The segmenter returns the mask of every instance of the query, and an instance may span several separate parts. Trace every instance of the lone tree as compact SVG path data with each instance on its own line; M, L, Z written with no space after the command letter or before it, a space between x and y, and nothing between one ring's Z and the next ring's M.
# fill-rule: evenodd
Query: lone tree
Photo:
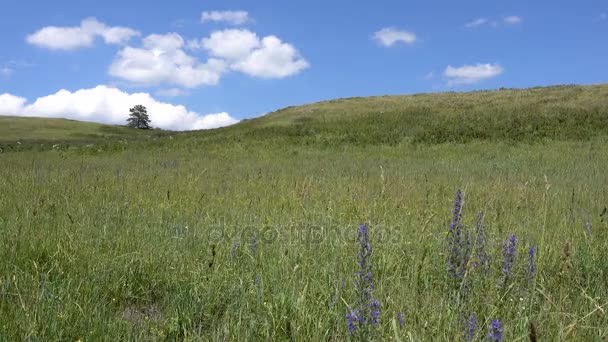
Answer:
M129 117L127 120L128 123L127 126L130 127L142 129L150 129L150 119L147 113L147 108L142 105L136 105L132 108L130 108L130 112Z

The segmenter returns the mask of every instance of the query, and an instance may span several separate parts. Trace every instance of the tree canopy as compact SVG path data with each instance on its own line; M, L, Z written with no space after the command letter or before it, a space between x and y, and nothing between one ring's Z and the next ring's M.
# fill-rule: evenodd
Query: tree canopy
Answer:
M150 129L151 127L150 125L151 121L147 113L146 107L142 105L136 105L128 110L130 111L129 117L127 120L127 126L135 128L144 129Z

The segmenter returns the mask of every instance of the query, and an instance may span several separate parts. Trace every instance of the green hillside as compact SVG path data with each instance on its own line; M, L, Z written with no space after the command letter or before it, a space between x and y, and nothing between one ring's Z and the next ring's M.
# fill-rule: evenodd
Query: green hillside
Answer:
M150 131L140 131L128 128L124 126L107 125L98 123L52 118L20 117L4 116L0 116L0 144L5 143L14 143L19 142L23 144L52 143L52 144L63 143L89 143L120 140L121 139L143 139L149 137L162 136L172 132L156 130Z
M285 108L239 125L250 130L246 133L260 138L277 137L296 138L300 142L348 143L373 144L397 144L407 141L427 143L464 142L475 140L493 140L526 141L542 139L569 140L583 140L608 133L608 84L587 86L559 86L460 93L456 92L397 96L363 97L332 100L301 106Z
M586 86L561 86L469 92L457 92L388 96L346 98L284 108L257 118L243 121L230 127L207 131L194 131L179 134L181 138L169 143L177 144L190 142L196 144L208 142L217 143L253 141L315 145L395 145L403 143L419 143L432 144L454 142L461 143L478 140L517 142L531 142L545 140L584 140L608 134L608 84ZM146 142L178 133L158 130L150 131L139 131L120 126L115 126L61 119L0 117L0 144L5 143L101 143L107 144L124 139Z

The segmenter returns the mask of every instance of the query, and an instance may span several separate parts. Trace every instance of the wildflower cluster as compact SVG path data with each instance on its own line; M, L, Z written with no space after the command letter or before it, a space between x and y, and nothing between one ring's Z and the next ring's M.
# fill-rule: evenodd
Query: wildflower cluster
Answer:
M462 194L460 190L457 190L455 199L452 220L450 224L447 238L448 242L448 249L447 253L448 257L448 274L453 278L460 281L464 276L470 255L469 250L470 244L468 234L465 232L461 223L462 198Z
M486 243L487 245L485 227L483 223L484 216L483 212L479 212L477 219L476 231L475 242L474 244L475 248L475 261L473 265L474 267L479 268L486 276L490 270L490 266L491 258L487 253Z
M357 297L357 306L346 315L348 329L351 335L358 333L364 338L372 334L372 327L379 325L380 306L380 302L373 298L372 265L371 260L372 248L369 242L369 232L367 227L363 223L358 228L357 241L359 246L357 263L359 271L356 274L355 282Z
M514 234L510 235L503 248L502 274L502 278L500 279L500 283L503 284L507 282L512 276L512 272L516 257L517 245L517 238Z

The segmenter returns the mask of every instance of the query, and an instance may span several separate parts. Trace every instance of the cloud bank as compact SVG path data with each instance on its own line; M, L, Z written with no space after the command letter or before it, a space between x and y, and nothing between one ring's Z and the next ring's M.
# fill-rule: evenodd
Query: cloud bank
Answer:
M225 61L217 59L210 59L203 64L196 58L187 54L183 49L185 43L182 37L176 33L168 33L163 35L155 34L150 35L143 39L142 48L136 48L128 46L119 51L109 69L110 75L120 79L141 85L155 85L167 83L188 88L192 88L203 85L217 85L222 74L226 69Z
M63 89L54 94L38 98L33 103L28 103L27 99L7 93L0 94L0 115L64 118L112 124L125 124L128 117L128 109L137 104L142 104L147 108L153 127L174 130L192 130L216 128L231 125L239 121L225 112L203 115L189 110L185 107L157 101L149 93L127 93L115 88L100 85L94 88L82 89L72 92Z

